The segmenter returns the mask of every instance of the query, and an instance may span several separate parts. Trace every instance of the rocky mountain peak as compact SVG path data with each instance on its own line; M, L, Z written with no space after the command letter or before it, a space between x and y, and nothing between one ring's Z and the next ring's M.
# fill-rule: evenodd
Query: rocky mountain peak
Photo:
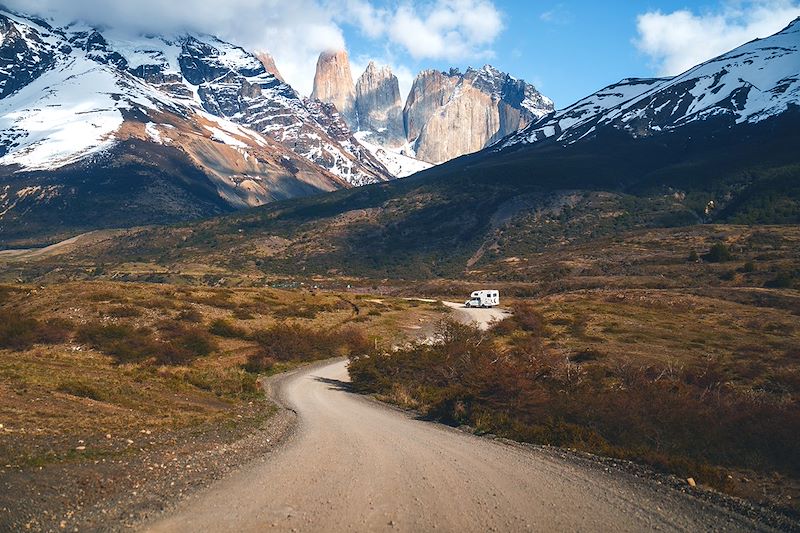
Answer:
M254 53L266 71L274 76L281 82L285 83L285 80L281 74L275 63L273 56L269 53L265 51L261 50Z
M463 74L457 69L451 69L447 72L432 70L422 71L416 78L404 110L404 120L407 136L419 158L432 163L440 163L468 153L477 151L516 131L553 110L553 102L539 93L534 87L501 71L489 64L479 69L469 68Z
M355 88L356 96L356 107L360 130L376 132L379 143L389 145L401 145L405 143L405 132L403 124L403 106L399 88L399 81L388 66L380 67L372 60L359 78Z
M312 94L312 98L335 105L337 109L351 128L357 129L357 116L355 107L356 93L348 55L345 50L323 51L318 58Z

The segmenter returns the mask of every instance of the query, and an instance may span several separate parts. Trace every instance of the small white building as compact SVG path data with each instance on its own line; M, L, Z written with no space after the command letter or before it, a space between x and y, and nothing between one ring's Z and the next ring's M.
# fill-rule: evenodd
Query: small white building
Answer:
M469 300L468 299L464 304L466 308L476 307L486 308L500 306L499 290L480 290L472 293Z

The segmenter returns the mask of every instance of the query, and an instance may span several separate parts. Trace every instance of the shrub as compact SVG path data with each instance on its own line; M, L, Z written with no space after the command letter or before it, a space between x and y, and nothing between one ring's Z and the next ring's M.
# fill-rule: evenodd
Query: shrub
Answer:
M4 310L0 315L0 347L18 350L27 349L36 343L38 326L38 321L12 313Z
M708 253L703 255L703 260L713 263L732 261L733 257L728 247L723 243L715 243L710 249Z
M243 338L247 337L247 332L242 328L238 327L229 321L224 319L216 319L210 325L209 330L211 334L227 338Z
M38 324L37 332L38 342L45 344L59 344L67 341L74 328L74 324L70 321L66 319L54 318Z
M257 381L257 376L239 368L213 369L191 369L185 376L186 381L198 388L212 392L221 397L245 399L256 397L260 393Z
M205 356L217 349L217 344L208 332L201 328L187 325L176 321L166 320L158 323L158 331L161 338L162 350L157 354L156 361L162 364L178 365L187 363L199 356Z
M77 397L86 398L98 401L103 401L105 396L102 392L90 384L76 379L68 379L70 380L61 381L56 388L57 391Z
M519 330L530 333L541 338L547 334L546 321L543 315L535 309L533 305L528 302L517 302L512 305L512 315L494 325L493 330L496 335L507 335Z
M233 294L229 291L222 290L224 291L214 291L211 295L200 297L194 300L196 303L218 308L227 309L234 309L236 305L231 299Z
M258 345L258 351L249 357L245 367L248 371L255 372L269 371L276 362L299 361L310 361L336 357L347 357L368 352L371 345L362 332L354 328L345 328L330 330L322 330L295 323L279 323L267 329L256 332L252 336Z
M233 310L233 314L234 318L241 320L249 320L254 318L253 313L248 309L242 307L238 307Z
M262 351L249 355L246 362L243 367L244 370L252 374L266 373L272 370L277 361L267 355Z
M197 323L202 322L203 316L200 312L193 308L189 307L180 311L176 316L176 320Z
M158 324L158 339L150 328L135 328L127 324L106 324L90 323L79 328L77 340L116 358L119 364L142 362L152 358L156 363L175 365L184 364L199 356L206 355L217 348L215 342L208 332L200 328L175 321L165 320Z
M326 312L335 309L331 306L321 304L291 303L274 308L273 313L277 318L294 318L313 319L321 312Z
M38 343L45 344L58 344L67 340L73 328L73 324L67 320L59 319L53 319L43 322L39 320L25 316L10 310L0 310L0 348L6 348L14 350L25 350Z
M687 259L688 262L696 262L700 260L699 255L696 250L692 249L690 252Z
M764 286L768 288L790 288L793 286L794 282L793 276L787 272L780 272L773 278L765 282Z
M89 323L78 328L76 340L114 357L118 363L127 363L138 362L157 355L161 347L152 337L152 331L147 328L135 328L126 324L109 324Z
M116 318L122 318L137 317L142 314L141 310L133 306L128 305L126 306L118 306L110 309L107 313L108 316Z

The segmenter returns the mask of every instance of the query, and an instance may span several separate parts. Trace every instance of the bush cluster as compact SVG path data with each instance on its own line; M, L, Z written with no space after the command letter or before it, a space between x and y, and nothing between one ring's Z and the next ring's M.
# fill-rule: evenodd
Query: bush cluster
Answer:
M255 332L252 337L258 345L257 351L249 356L245 368L251 372L268 372L276 362L303 361L310 361L336 357L355 357L369 352L370 343L360 330L353 328L345 328L325 330L295 323L279 323L267 329Z
M222 319L216 319L210 324L209 329L210 333L217 336L228 338L247 338L247 332L242 328L237 326L228 320Z
M197 357L207 355L217 348L212 335L199 327L172 320L165 320L158 323L156 330L145 327L137 328L127 324L113 324L91 323L78 327L77 340L114 357L118 363L133 363L151 360L156 364L173 365L187 364Z
M8 309L2 309L0 313L0 347L15 350L23 350L31 348L35 344L56 344L67 341L74 327L72 323L66 320L58 319L52 319L44 321L26 316Z
M470 425L480 432L488 432L524 441L570 447L618 457L641 460L669 471L693 476L722 487L727 479L719 467L736 467L775 471L796 477L800 476L800 457L796 453L796 435L800 434L800 404L796 399L737 387L729 382L719 361L710 361L697 367L676 369L650 364L624 364L612 362L598 350L586 350L571 355L546 348L547 328L543 317L530 306L519 306L516 315L486 332L448 321L440 326L434 343L420 343L396 350L372 350L352 355L349 368L354 388L420 410L426 417L454 425Z

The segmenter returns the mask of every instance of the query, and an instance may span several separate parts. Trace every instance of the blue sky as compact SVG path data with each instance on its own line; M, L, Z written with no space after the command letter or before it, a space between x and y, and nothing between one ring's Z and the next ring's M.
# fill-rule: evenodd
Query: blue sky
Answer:
M535 84L561 108L623 77L673 75L750 40L777 32L800 14L800 0L657 0L600 2L585 0L229 0L204 0L113 2L98 0L2 0L12 9L53 19L55 23L79 20L104 27L147 33L193 31L209 33L250 49L271 52L285 79L303 94L310 95L317 55L322 51L345 47L350 51L354 77L358 77L370 59L390 65L400 80L402 92L408 91L415 75L422 69L492 65Z
M800 3L791 1L719 2L676 0L621 2L534 0L502 0L491 3L500 15L501 27L494 39L478 47L471 57L414 57L400 44L387 40L383 33L374 39L365 33L360 24L342 24L345 40L354 62L354 77L367 58L378 57L400 69L407 68L412 74L423 68L445 69L452 65L463 68L469 65L478 66L488 63L535 84L540 91L554 99L558 107L563 107L604 86L630 76L644 77L678 73L688 67L758 36L765 36L779 30L800 13ZM392 9L396 2L372 2L378 8ZM641 42L646 35L650 44Z

